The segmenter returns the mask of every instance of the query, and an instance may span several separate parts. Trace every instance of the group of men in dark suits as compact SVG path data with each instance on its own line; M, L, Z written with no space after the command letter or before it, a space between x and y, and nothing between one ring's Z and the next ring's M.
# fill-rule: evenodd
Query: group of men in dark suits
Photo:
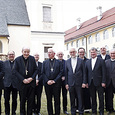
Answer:
M106 54L106 48L104 47L100 48L101 54L97 56L97 49L93 47L90 51L91 58L83 63L83 60L85 60L84 54L83 54L85 50L83 49L85 48L79 48L78 51L79 57L76 56L77 52L75 48L71 48L69 52L71 57L67 60L65 64L66 82L66 89L69 90L70 95L71 109L71 113L72 115L76 115L76 109L75 105L76 95L77 94L78 105L79 115L83 115L83 109L85 109L85 100L84 96L85 94L85 90L80 90L83 88L88 88L89 90L90 95L87 97L87 101L89 97L89 108L91 107L92 109L92 115L97 115L97 93L95 92L98 92L99 104L99 113L100 115L104 115L104 92L105 90L105 94L106 110L110 113L114 112L113 105L113 94L115 90L114 86L115 86L114 82L115 78L114 76L115 74L114 72L115 68L115 62L114 64L115 58L115 49L111 50L110 52L110 56ZM91 96L91 100L90 102L90 98ZM83 59L80 59L81 58Z
M17 101L17 93L19 89L20 103L20 115L30 115L34 114L40 115L41 101L41 96L43 87L43 83L45 87L45 91L47 99L47 105L48 115L54 115L53 108L52 99L54 96L54 103L55 115L60 115L60 93L62 87L63 103L63 111L65 114L69 114L67 111L67 90L69 90L71 106L71 114L76 115L76 108L75 104L77 99L79 115L84 115L84 109L92 109L92 115L97 115L97 97L96 92L98 92L99 102L99 114L104 115L104 90L105 94L106 110L110 113L114 111L113 106L113 94L115 91L115 49L110 50L110 56L106 54L106 48L104 47L101 48L101 54L97 56L97 49L93 47L90 51L91 59L88 60L85 56L85 48L78 48L78 57L77 52L75 48L71 48L69 52L71 57L65 61L63 58L63 52L58 52L57 55L58 59L55 58L55 51L51 48L48 49L48 56L49 58L42 63L38 61L39 59L39 54L35 53L33 57L30 54L30 48L26 47L22 47L22 55L15 59L15 51L8 51L8 60L4 62L0 61L0 79L1 77L0 84L0 95L2 95L3 82L4 83L4 87L5 109L5 114L10 115L10 105L9 103L11 91L12 93L12 115L16 115ZM26 113L26 108L28 109ZM27 101L27 107L26 106ZM1 111L1 105L0 108Z

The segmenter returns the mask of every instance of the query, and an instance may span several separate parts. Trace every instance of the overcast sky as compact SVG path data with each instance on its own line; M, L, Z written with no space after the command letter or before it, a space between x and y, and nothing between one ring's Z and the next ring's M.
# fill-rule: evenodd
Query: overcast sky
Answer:
M64 31L65 31L75 26L76 24L76 19L80 17L81 18L81 22L83 22L87 20L96 16L97 14L97 9L95 9L99 6L102 6L102 12L106 12L105 11L110 9L114 7L115 7L115 0L57 0L59 3L60 5L60 1L62 2L63 6L63 19Z

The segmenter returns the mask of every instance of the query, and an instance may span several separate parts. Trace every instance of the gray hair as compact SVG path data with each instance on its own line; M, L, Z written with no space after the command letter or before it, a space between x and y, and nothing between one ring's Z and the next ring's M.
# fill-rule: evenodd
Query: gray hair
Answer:
M55 53L54 49L52 48L48 48L48 52L51 51Z
M110 53L114 51L115 53L115 48L114 48L110 50Z
M28 46L24 46L22 49L22 51L26 49L28 49L30 52L30 48Z
M94 52L94 49L97 53L97 49L94 47L93 47L89 50L92 51L93 50Z
M14 52L13 53L15 56L15 52L12 50L11 50L9 52L8 50L7 56L10 52Z
M76 52L77 51L75 47L72 47L69 49L69 53L73 48Z

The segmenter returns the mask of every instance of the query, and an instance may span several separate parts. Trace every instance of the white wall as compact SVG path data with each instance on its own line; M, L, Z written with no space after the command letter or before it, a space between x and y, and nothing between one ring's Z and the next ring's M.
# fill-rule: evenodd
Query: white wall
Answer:
M22 26L10 25L8 26L9 36L10 34L9 41L9 50L14 50L16 54L16 57L22 54L21 50L22 52L22 47L27 46L31 47L31 43L30 39L31 35L30 37L31 34L30 31L31 33L30 28L29 26Z
M42 34L44 33L40 34L41 33L37 34L39 33L35 34L36 33L32 34L32 36L31 40L32 38L31 43L32 45L31 50L31 54L33 54L37 52L38 54L39 52L40 57L40 61L44 61L44 47L46 47L50 46L48 47L52 46L56 52L60 51L64 51L64 44L63 46L64 42L64 38L63 35L57 34L51 34L53 35L49 34L44 34L46 33Z

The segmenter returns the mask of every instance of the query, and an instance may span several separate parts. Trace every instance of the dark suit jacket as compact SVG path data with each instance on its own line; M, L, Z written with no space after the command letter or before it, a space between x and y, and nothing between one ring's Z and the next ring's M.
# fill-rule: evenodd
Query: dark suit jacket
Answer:
M77 64L75 69L75 73L73 73L73 71L71 63L71 58L66 61L65 64L65 70L66 82L65 80L66 84L68 84L70 86L79 85L77 86L82 86L82 83L86 83L85 74L85 68L83 60L81 58L77 57Z
M25 78L26 74L25 70L25 66L24 61L22 56L20 56L15 59L15 64L14 71L16 76L17 76L19 83L18 82L19 86L19 88L18 86L19 90L22 90L24 85L23 81ZM34 79L31 83L30 81L31 86L34 87L36 86L36 82L35 79L36 75L38 72L38 71L35 60L33 56L29 56L28 59L29 64L28 65L28 76Z
M42 63L38 61L38 75L39 85L43 85L43 80L41 72L42 70Z
M63 70L62 64L61 61L60 61L56 59L55 58L54 70L52 74L52 78L51 75L50 64L50 60L49 59L45 61L44 60L42 67L42 73L45 85L47 85L47 83L49 80L53 80L57 83L54 84L57 86L61 86L61 78Z
M110 57L108 54L107 54L106 53L105 60L104 61L111 58ZM101 57L103 56L99 55L96 57L103 58Z
M10 61L8 60L4 62L4 66L5 70L3 71L5 71L4 80L4 87L10 87L12 84L13 88L17 88L18 79L17 78L13 73L14 65L13 66L11 70L11 68ZM15 62L14 63L15 65Z
M92 78L93 78L94 85L97 86L101 86L101 83L106 83L106 72L105 63L103 59L99 58L97 58L93 71L92 68L91 59L86 62L85 71L86 69L86 77L88 81L87 81L89 85L90 86Z
M0 63L0 90L3 89L4 86L3 83L4 69L3 62L1 60Z
M107 80L107 88L111 82L112 79L112 82L115 89L115 68L112 69L111 66L111 62L112 64L111 59L108 60L107 59L105 63L106 65Z

